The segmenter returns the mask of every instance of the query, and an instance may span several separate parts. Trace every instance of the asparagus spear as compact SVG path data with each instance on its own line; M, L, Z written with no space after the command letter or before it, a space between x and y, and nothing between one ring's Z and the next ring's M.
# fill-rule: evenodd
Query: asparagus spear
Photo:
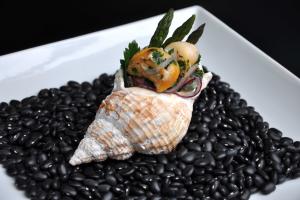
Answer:
M201 25L194 31L189 35L186 41L193 44L196 44L202 35L204 30L205 24L205 23Z
M173 9L170 9L160 21L150 41L149 47L161 47L161 46L166 38L168 34L169 30L169 28L171 24L173 17L173 13L174 13Z
M174 31L173 35L164 42L163 47L165 47L169 44L173 42L180 41L189 33L192 27L195 20L195 15L193 15L187 20L179 27Z

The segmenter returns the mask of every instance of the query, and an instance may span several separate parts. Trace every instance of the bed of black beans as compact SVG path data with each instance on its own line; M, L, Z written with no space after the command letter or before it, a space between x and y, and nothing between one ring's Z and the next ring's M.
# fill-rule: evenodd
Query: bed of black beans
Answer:
M226 83L221 81L219 76L215 75L208 88L204 90L194 105L193 117L187 134L182 141L172 153L165 155L148 155L136 154L130 159L123 161L108 160L101 163L91 163L74 167L69 165L68 161L92 120L101 101L111 92L113 85L113 76L103 74L91 83L85 82L81 84L71 81L66 85L59 88L43 89L37 95L19 101L15 100L0 104L0 161L9 176L13 177L17 188L24 191L28 198L36 200L56 200L61 199L68 200L99 199L176 199L227 200L231 199L246 200L252 193L259 192L266 194L273 192L276 186L286 180L300 176L300 142L295 142L287 137L283 137L280 131L269 126L254 108L247 105L246 101Z

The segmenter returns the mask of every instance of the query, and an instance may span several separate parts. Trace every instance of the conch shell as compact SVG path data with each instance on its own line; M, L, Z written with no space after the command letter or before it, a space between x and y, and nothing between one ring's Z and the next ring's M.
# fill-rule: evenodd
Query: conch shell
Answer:
M114 88L111 94L102 102L96 115L95 119L89 127L84 137L69 162L72 166L93 161L105 161L108 157L113 159L122 160L129 158L135 151L146 154L154 154L167 153L173 150L186 133L191 119L194 100L198 97L186 98L179 97L175 94L158 93L147 89L136 87L124 88L123 71L119 69L115 76ZM212 74L209 72L204 74L202 81L202 89L204 89L212 78Z

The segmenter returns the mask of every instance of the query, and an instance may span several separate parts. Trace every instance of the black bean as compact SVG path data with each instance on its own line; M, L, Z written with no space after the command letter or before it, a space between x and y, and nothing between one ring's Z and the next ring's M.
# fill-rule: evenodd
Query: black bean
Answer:
M101 184L97 186L97 189L101 192L108 192L110 190L111 186L107 184Z
M194 170L194 169L193 165L188 165L183 169L182 174L185 176L191 176L193 174Z
M124 193L124 189L120 186L116 185L118 186L114 186L112 189L112 190L115 194L119 195Z
M225 158L226 157L226 153L224 152L218 152L215 154L215 158L219 160Z
M297 169L292 172L292 178L296 178L300 177L300 168Z
M251 166L248 166L244 168L244 172L250 175L253 175L256 171L255 167Z
M187 146L188 149L190 150L197 151L201 151L201 147L200 144L194 143L189 143Z
M52 191L48 194L48 198L52 200L60 200L61 198L61 193L57 191Z
M37 161L40 163L44 163L47 159L47 155L44 153L40 153L37 158Z
M203 146L203 151L211 152L213 147L212 148L212 143L210 141L206 141Z
M193 162L196 156L197 155L193 152L188 152L182 157L182 161L187 162L185 163L189 163Z
M28 187L26 178L25 180L20 178L17 178L15 182L15 186L19 189L24 190Z
M47 179L47 177L48 177L46 173L39 172L34 174L34 179L40 181Z
M228 196L229 192L229 191L225 185L220 184L218 188L218 192L219 190L220 192L223 196Z
M279 130L272 128L271 127L268 131L268 135L269 135L271 139L278 141L280 140L282 136L282 132L279 131Z
M83 185L81 182L73 181L68 181L68 183L69 185L74 187L77 188L84 190Z
M84 184L90 187L95 187L99 184L98 183L96 180L90 179L85 179L84 181L83 179L83 184Z
M150 173L148 168L143 166L139 168L142 173L146 175Z
M91 167L85 167L83 171L83 174L89 177L94 178L99 178L100 177L99 174L100 173L98 173Z
M3 149L1 150L0 151L0 156L10 156L11 155L11 151L8 149Z
M35 120L33 119L27 118L29 119L24 120L23 123L24 126L28 127L32 126L35 122Z
M235 192L230 192L227 197L228 199L232 199L238 196L239 195L239 191L233 191Z
M160 191L160 186L158 182L156 181L152 181L154 182L151 182L150 188L152 192L157 193L157 195Z
M50 179L46 179L42 184L43 189L47 190L51 187L52 183L52 180Z
M69 185L63 185L62 190L63 193L68 196L76 196L77 194L77 192L74 187L73 187Z
M216 129L218 126L220 122L218 119L214 118L215 119L212 119L209 123L208 127L211 129Z
M281 145L286 147L289 146L293 144L293 140L290 138L286 137L282 137L280 141Z
M61 186L60 179L56 177L53 181L52 184L52 188L58 190L60 187Z
M281 160L279 156L278 156L276 152L271 152L270 155L271 158L274 162L279 163L281 162Z
M280 184L286 181L287 177L283 175L279 175L278 182L278 184Z
M177 158L182 158L188 151L184 146L180 146L177 151Z
M205 134L209 133L209 131L208 127L203 126L203 124L197 126L197 131L201 134Z
M276 171L272 171L271 174L271 181L275 184L279 183L278 182L278 173Z
M198 155L197 153L197 158L194 163L196 166L200 166L201 167L205 166L209 164L211 160L210 155L209 153L199 153Z
M268 183L266 184L262 187L261 192L264 194L268 194L274 191L276 187L274 183Z
M176 176L175 175L175 173L171 172L164 172L162 175L162 177L166 177L167 178Z
M158 161L159 162L163 164L167 164L168 162L168 161L165 155L158 155L157 159Z
M144 194L144 190L140 188L134 186L130 188L131 193L134 195L143 195Z
M51 168L53 166L53 162L50 160L48 161L47 161L41 165L41 168L45 170ZM32 162L33 163L34 162L35 164L35 160L31 160L31 162L29 159L27 163L28 165Z
M60 163L62 164L58 165L58 171L61 176L63 176L67 175L67 168L65 163Z
M238 186L232 183L227 185L228 189L234 192L239 190Z
M127 167L129 168L125 168L119 171L120 174L125 176L132 175L130 174L134 173L135 169L132 167Z
M105 193L102 199L103 200L112 200L113 198L113 194L110 192L106 192L108 193Z
M114 176L110 175L109 175L107 176L106 177L106 182L112 186L116 185L117 184L117 180Z
M220 192L217 191L212 194L213 199L222 199L222 196ZM206 197L205 199L207 199ZM209 198L210 198L210 197L209 196Z
M85 178L85 176L83 174L79 173L75 173L73 174L69 177L73 180L79 181L83 181Z
M248 190L244 190L240 196L240 198L239 196L240 200L248 200L250 198L251 192Z
M261 187L265 182L265 181L260 175L256 174L254 176L254 180L255 184L257 187Z
M210 192L213 193L217 190L220 184L221 183L217 180L213 182L210 187Z

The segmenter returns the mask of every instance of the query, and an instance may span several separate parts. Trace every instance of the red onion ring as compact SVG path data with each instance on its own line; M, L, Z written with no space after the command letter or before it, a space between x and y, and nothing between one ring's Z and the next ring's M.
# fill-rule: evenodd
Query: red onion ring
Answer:
M174 87L169 89L164 92L166 93L174 93L181 89L185 83L186 83L188 79L192 74L198 67L197 65L192 65L194 66L191 66L189 70L186 73L183 78L181 78L179 82Z
M195 78L191 79L188 83L184 84L184 86L188 84L190 84L195 81L196 81L196 89L194 91L184 92L176 92L175 94L181 97L186 98L190 98L195 96L201 92L202 84L202 82L200 78L198 77L193 77Z

